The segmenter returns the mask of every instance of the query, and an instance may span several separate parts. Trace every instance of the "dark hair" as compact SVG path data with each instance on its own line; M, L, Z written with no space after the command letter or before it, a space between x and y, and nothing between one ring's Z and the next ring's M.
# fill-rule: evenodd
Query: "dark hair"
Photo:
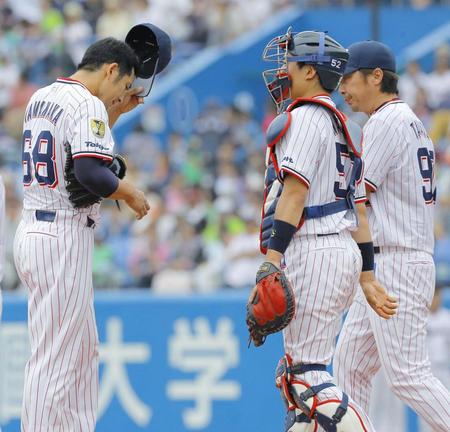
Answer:
M126 74L130 76L133 71L137 74L139 66L139 60L136 54L130 46L124 42L111 37L102 39L92 44L86 51L81 61L78 66L78 70L82 69L92 71L96 71L104 64L108 64L117 63L119 67L119 78Z
M383 77L381 83L380 89L382 93L393 94L399 94L398 87L398 79L399 79L398 75L391 71L383 70ZM360 69L361 73L366 77L373 73L374 69Z

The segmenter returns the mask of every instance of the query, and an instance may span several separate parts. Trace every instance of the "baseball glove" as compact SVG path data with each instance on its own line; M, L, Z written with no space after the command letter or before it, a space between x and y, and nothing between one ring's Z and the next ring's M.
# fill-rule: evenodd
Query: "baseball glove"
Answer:
M103 198L87 190L76 178L74 170L74 165L70 147L70 145L66 143L66 162L64 175L66 183L66 188L69 194L69 199L75 208L83 208L94 204L100 202ZM125 160L122 156L117 154L118 155L114 155L113 159L107 166L114 174L114 175L120 179L124 178L127 168Z
M247 305L247 316L246 320L250 335L249 344L252 340L256 347L261 346L265 341L266 337L270 334L278 332L285 328L293 318L295 311L295 301L293 289L282 270L278 268L273 264L269 262L264 262L260 267L256 276L256 285L253 293Z

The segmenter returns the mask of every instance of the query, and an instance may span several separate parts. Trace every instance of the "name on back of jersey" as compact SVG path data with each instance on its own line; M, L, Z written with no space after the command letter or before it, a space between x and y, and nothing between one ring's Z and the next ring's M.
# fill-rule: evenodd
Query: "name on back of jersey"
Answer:
M34 118L43 118L49 121L55 125L61 116L64 110L59 104L49 101L42 101L38 100L29 105L28 109L25 114L25 122L27 122Z

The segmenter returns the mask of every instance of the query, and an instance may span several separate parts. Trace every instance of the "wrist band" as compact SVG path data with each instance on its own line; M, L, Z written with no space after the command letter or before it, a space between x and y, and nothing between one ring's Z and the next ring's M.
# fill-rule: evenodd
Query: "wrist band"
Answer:
M268 248L276 251L282 254L284 254L293 236L297 230L297 227L287 222L281 220L275 219L273 223L271 236L269 240Z
M373 242L366 242L364 243L357 243L358 246L361 252L362 260L363 261L362 268L362 272L374 270L374 249Z

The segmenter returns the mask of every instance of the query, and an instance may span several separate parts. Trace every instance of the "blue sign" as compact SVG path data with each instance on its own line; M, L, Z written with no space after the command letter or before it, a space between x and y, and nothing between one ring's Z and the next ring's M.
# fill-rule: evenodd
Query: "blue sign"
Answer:
M246 432L253 430L260 432L283 431L285 410L274 384L274 369L283 353L280 334L269 337L263 347L247 349L248 335L245 323L245 305L248 293L225 292L209 296L177 297L156 297L142 291L96 292L96 317L99 334L100 378L97 432L177 431L224 432ZM26 298L5 295L3 321L0 327L0 432L17 432L20 428L20 421L24 368L29 355ZM375 407L381 399L396 407L394 417L389 416L389 425L385 429L379 410L372 413L374 423L378 431L415 432L422 430L415 414L399 401L394 402L385 382L375 386L372 402Z
M284 420L284 408L274 383L274 369L282 353L281 339L278 335L269 339L262 348L247 348L247 330L245 324L245 296L231 293L212 297L161 298L139 293L120 293L112 294L96 293L96 314L100 343L100 381L97 432L133 431L247 431L250 425L256 430L266 432L281 430ZM19 428L24 367L29 353L26 323L26 304L24 299L16 300L6 297L1 335L0 378L2 382L0 389L0 422L4 432L16 432Z

